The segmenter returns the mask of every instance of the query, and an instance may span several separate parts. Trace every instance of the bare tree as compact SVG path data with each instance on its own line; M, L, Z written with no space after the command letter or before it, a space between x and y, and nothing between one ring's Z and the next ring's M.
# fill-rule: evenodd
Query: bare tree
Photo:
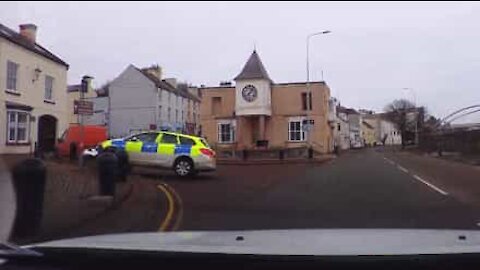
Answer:
M407 113L413 109L415 109L415 105L408 100L404 99L395 100L387 105L384 110L385 110L387 118L394 123L401 132L402 149L405 145L405 140L408 127L410 123L407 118Z

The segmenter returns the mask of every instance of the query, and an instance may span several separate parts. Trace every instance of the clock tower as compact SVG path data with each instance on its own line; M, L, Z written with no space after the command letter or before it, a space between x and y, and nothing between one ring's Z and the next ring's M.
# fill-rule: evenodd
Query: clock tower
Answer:
M239 75L235 77L236 86L235 107L235 111L237 116L246 115L271 115L271 86L272 82L256 51L253 52L245 65Z
M239 129L241 125L246 129L251 130L251 140L246 140L244 144L248 145L248 141L256 142L257 146L262 145L262 142L265 143L265 131L268 118L272 114L271 101L271 91L272 81L269 76L256 51L254 50L239 75L234 78L236 83L235 90L235 114L239 123Z

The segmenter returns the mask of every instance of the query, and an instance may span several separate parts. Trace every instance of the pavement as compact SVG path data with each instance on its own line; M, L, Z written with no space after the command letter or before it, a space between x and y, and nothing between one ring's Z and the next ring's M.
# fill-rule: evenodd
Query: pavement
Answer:
M135 168L127 181L132 184L132 190L122 203L108 211L67 230L59 229L56 235L42 238L46 240L107 233L200 230L306 229L313 228L423 228L446 229L479 229L480 222L480 167L448 161L403 151L379 147L345 152L333 159L327 159L323 162L267 164L219 165L216 172L206 173L187 179L176 177L173 172L147 168ZM51 222L55 222L56 216L50 216Z
M26 238L13 235L11 229L13 223L15 207L15 199L10 170L17 164L30 156L15 156L0 156L0 191L1 195L0 224L1 228L0 243L7 240L20 244L35 242L64 237L66 233L94 220L117 208L130 195L133 185L128 181L116 184L116 197L100 197L98 180L95 166L81 167L76 163L58 160L45 160L47 174L42 209L42 216L37 235Z

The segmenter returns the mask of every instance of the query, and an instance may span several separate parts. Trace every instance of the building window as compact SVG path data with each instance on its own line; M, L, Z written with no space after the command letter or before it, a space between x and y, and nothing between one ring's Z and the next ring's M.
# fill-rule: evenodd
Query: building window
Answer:
M162 101L162 92L163 92L160 88L159 90L158 97L159 101Z
M197 121L196 115L197 114L193 113L193 123L196 123Z
M53 100L53 84L54 78L50 76L46 75L48 76L45 76L45 88L44 99L47 100Z
M303 130L303 126L302 119L298 119L294 120L290 120L289 122L288 129L288 137L289 141L304 141L305 139L305 133Z
M235 138L234 126L231 122L229 123L219 123L218 126L218 141L221 143L230 143L234 142Z
M303 110L307 110L307 94L308 93L305 92L301 93L302 111Z
M182 109L181 116L181 121L183 124L184 120L184 112Z
M175 112L175 122L178 122L178 115L179 117L178 113L178 109L176 109Z
M160 104L159 109L159 114L158 114L160 121L162 118L162 107Z
M312 110L312 94L311 92L307 93L308 92L302 92L301 94L302 110Z
M338 125L338 131L342 130L341 129L341 125L339 123Z
M29 120L29 114L25 112L15 111L7 111L7 143L27 143L29 140L28 136Z
M212 113L213 115L217 115L220 114L221 108L221 97L212 97ZM196 111L196 107L194 103L194 111Z
M17 78L18 68L18 64L15 63L10 61L7 61L7 74L6 89L8 90L17 91Z
M170 106L167 110L167 116L168 122L171 122L171 110Z

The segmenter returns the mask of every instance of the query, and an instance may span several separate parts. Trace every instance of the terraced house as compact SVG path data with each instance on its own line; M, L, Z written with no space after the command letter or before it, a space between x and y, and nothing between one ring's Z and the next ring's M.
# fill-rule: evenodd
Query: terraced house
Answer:
M23 154L33 152L35 147L48 151L53 150L56 140L67 125L67 73L69 65L57 56L37 43L36 37L37 33L37 26L33 24L23 24L19 26L19 33L1 24L0 26L0 153Z
M106 95L108 100L108 119L107 124L110 136L115 137L123 137L139 131L148 130L164 130L181 132L191 134L197 134L199 130L199 104L201 100L197 94L196 88L183 84L179 84L175 78L162 78L162 69L156 65L145 68L138 68L133 65L129 65L123 72L106 86L108 90Z

